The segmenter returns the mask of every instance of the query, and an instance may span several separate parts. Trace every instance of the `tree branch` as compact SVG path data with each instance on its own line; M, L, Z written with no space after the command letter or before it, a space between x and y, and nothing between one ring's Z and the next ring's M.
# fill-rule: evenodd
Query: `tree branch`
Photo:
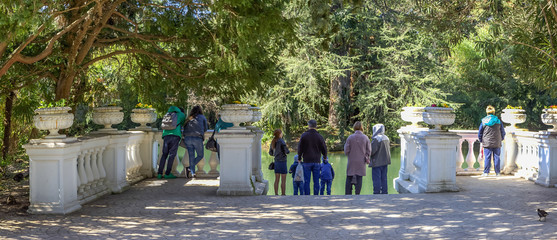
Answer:
M557 59L545 51L537 47L533 46L529 44L524 43L511 40L510 42L521 45L532 48L545 55L550 58L553 62L555 64L557 64Z
M26 42L19 46L17 50L9 57L9 59L3 66L0 70L0 77L6 74L8 70L11 66L17 62L20 62L25 64L29 64L34 63L43 59L51 54L53 47L57 40L76 26L84 19L83 17L76 20L61 31L59 32L50 39L46 47L42 52L35 56L29 57L21 55L21 51L32 41L36 38L41 31L45 29L45 25L42 25L37 33L32 36L30 36Z
M135 32L138 32L138 24L134 22L120 13L121 12L115 11L114 14L121 17L122 18L133 25L134 25L135 29Z

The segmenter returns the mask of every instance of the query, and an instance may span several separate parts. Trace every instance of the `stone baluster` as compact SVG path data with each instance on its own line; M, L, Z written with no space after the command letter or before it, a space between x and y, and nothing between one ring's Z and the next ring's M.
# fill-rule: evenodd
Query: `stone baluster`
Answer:
M204 171L204 167L206 163L205 161L206 157L204 155L204 159L203 157L196 166L196 173L195 171L196 176L201 177L207 177L207 174L205 170Z
M78 158L78 175L80 179L80 185L78 185L78 192L80 195L80 197L83 197L83 195L85 192L85 187L87 183L87 177L85 169L85 151L81 151Z
M84 163L87 180L87 183L85 187L86 195L90 195L90 193L92 189L92 184L94 179L93 174L91 167L91 152L90 150L86 150L85 153Z
M100 180L100 184L104 186L106 183L106 172L103 164L103 160L102 158L105 147L100 147L102 148L98 148L96 152L97 156L97 166L99 170Z
M219 164L219 160L217 156L218 154L215 152L213 152L211 151L210 159L209 160L210 170L208 174L208 177L212 177L215 178L219 176L219 172L217 169L217 168Z
M184 155L181 162L183 167L183 170L181 174L179 174L185 177L188 176L189 173L185 169L189 167L189 157L187 149L184 149ZM175 169L175 166L179 163L175 163L177 164L174 164L173 169ZM178 159L177 159L176 158L176 162L178 162ZM178 176L177 174L176 176ZM177 157L178 158L178 155Z
M91 168L93 177L92 188L96 190L94 191L97 192L97 188L100 187L99 178L100 180L100 175L98 170L97 161L97 154L96 149L91 149Z
M457 172L462 171L467 171L468 169L469 168L463 169L462 166L464 162L464 159L462 149L462 143L466 140L464 139L460 139L457 148L457 159L456 166Z
M467 138L466 140L468 144L468 150L466 158L466 162L468 166L467 169L468 170L474 170L474 167L473 167L476 162L476 159L474 151L474 144L477 138Z

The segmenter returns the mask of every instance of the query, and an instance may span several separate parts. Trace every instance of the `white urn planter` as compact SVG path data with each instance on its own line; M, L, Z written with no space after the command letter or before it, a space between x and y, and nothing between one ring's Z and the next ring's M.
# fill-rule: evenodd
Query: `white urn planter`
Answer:
M402 107L403 111L401 113L401 117L404 121L409 122L413 123L412 124L407 126L408 127L419 127L418 123L424 121L423 114L425 111L425 107Z
M543 114L541 114L541 117L542 121L544 124L553 126L553 128L552 129L548 129L548 131L555 132L557 132L557 108L546 108L548 109L543 109Z
M221 117L224 122L229 122L234 124L230 129L245 129L245 127L238 126L242 123L252 121L253 117L253 112L250 108L250 104L224 104L220 113Z
M438 131L442 131L441 126L446 125L451 125L454 123L456 115L453 113L454 109L453 108L437 107L424 107L425 111L423 114L423 119L425 123L430 125L434 125L436 127L432 130Z
M93 121L95 124L104 125L104 129L100 129L100 131L117 131L117 129L113 128L112 127L113 124L118 124L122 122L123 120L124 114L122 111L121 113L122 107L114 106L110 106L112 107L100 107L94 108L93 117Z
M131 118L132 122L140 124L141 125L135 128L138 129L152 129L145 124L150 123L151 123L155 122L157 118L157 115L154 108L136 108L136 109L132 109Z
M37 115L33 117L35 128L42 130L48 130L49 134L44 138L51 139L66 138L66 135L60 134L57 132L61 129L66 129L72 126L74 118L74 115L71 113L67 113L72 109L69 107L53 107L49 108L41 108L34 111Z
M259 107L249 107L250 110L252 110L253 116L252 114L252 119L248 122L253 123L257 122L262 119L262 114Z
M526 117L525 110L521 109L509 109L507 108L502 110L501 119L503 122L511 124L510 128L514 129L518 129L516 125L522 123L526 122Z

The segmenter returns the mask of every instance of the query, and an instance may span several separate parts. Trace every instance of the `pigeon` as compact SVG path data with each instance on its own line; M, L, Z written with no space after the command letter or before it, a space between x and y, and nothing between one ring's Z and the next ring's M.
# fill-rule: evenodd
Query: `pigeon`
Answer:
M543 210L538 208L537 211L539 217L540 217L539 221L541 222L543 217L543 222L547 221L546 220L546 216L549 214L547 212Z

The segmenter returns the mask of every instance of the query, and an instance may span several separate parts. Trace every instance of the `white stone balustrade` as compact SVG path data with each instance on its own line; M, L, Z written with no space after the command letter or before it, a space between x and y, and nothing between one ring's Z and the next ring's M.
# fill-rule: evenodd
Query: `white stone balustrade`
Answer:
M159 155L153 153L154 133L134 131L117 134L91 134L77 139L73 138L67 139L44 139L32 140L24 146L30 159L30 200L29 213L51 213L64 214L72 212L81 208L81 204L88 202L110 193L118 193L123 191L132 183L146 177L151 177L153 170L151 166L152 157Z

